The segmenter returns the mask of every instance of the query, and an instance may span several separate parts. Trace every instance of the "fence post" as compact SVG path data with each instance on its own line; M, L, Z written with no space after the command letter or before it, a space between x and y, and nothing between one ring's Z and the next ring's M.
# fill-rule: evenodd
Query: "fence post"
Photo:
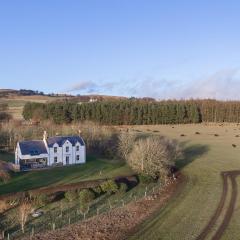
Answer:
M97 208L97 215L99 215L99 208Z
M112 206L110 200L108 199L109 208L112 209Z
M2 232L2 237L4 240L5 234L4 229Z
M34 227L32 227L31 235L31 239L34 235Z
M8 232L7 239L10 240L10 234Z
M53 223L52 225L52 229L54 232L55 228L55 223Z
M71 218L69 216L69 226L71 223Z

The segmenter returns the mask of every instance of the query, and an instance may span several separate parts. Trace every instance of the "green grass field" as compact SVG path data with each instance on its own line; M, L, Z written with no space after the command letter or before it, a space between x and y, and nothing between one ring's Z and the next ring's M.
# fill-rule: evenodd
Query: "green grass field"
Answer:
M145 133L161 134L179 141L185 149L186 156L176 164L182 168L183 174L187 176L187 181L183 189L179 189L176 194L167 205L158 212L150 219L140 226L137 232L131 239L138 239L142 240L151 239L173 239L182 240L195 239L208 222L216 209L222 193L222 180L219 172L224 171L240 169L240 138L236 137L240 132L240 127L235 124L220 126L207 126L203 125L191 125L167 126L137 126L132 129L141 131ZM240 239L239 235L240 219L240 203L238 194L238 199L233 216L229 225L222 238L223 239ZM236 148L232 148L232 144L237 144ZM240 187L240 179L237 179ZM186 135L183 137L179 136L182 134ZM218 225L222 222L217 222ZM201 134L194 134L197 132ZM213 136L217 134L220 136Z
M58 167L50 169L34 171L14 173L11 179L8 183L0 183L0 194L27 190L46 186L64 184L78 182L80 181L114 177L124 175L131 175L132 172L128 166L123 162L100 159L92 156L88 156L86 164L78 165L63 167Z

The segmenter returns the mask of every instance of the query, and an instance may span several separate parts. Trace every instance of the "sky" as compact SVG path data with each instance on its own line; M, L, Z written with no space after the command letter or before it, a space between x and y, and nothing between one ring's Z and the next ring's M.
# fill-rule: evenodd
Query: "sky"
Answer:
M240 5L240 1L226 0L198 0L194 1L174 0L165 1L159 0L45 0L38 1L31 0L1 0L0 5L0 88L23 89L31 89L47 92L78 94L102 94L135 97L151 97L162 99L214 98L227 100L234 99L240 99Z

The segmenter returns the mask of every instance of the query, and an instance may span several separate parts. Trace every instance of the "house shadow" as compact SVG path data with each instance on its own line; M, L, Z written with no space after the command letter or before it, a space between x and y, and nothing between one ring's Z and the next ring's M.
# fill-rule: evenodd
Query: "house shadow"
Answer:
M208 145L198 144L191 145L186 147L186 142L181 144L181 148L183 149L183 153L181 157L176 161L176 168L180 170L184 168L186 166L191 163L198 158L204 155L209 151L209 147Z

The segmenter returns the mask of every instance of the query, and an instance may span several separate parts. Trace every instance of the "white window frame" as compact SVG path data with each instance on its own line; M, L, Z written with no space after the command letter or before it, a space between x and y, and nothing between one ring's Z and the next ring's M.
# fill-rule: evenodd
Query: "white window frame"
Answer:
M65 151L68 152L69 152L69 146L66 146L66 147Z

